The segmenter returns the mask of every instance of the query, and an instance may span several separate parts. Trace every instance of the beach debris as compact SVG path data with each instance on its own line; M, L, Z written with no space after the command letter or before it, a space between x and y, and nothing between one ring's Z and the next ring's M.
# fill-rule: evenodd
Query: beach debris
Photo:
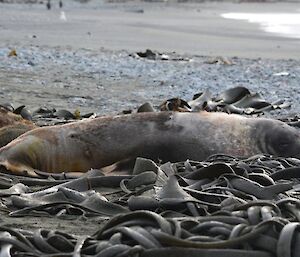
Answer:
M138 114L140 112L155 112L155 110L153 106L152 107L151 103L147 102L145 103L138 108L137 110Z
M273 76L284 77L284 76L288 76L291 74L288 72L283 71L283 72L274 73Z
M33 61L29 60L27 64L31 66L35 66L35 63Z
M140 8L131 8L127 10L129 12L143 14L145 12L144 9Z
M81 114L79 109L77 109L74 111L74 115L75 119L80 119L81 118Z
M190 59L189 58L180 56L175 53L165 54L167 53L162 53L148 49L147 48L145 52L137 52L133 54L129 54L129 56L131 56L135 58L143 58L151 60L171 61L190 61Z
M204 63L209 64L216 64L229 65L233 65L234 63L230 60L228 59L230 58L220 56L216 56L218 57L211 58L205 61L204 62Z
M279 109L289 108L291 105L281 100L276 101L271 103L262 98L262 96L258 93L252 93L246 88L241 86L237 86L239 87L230 88L221 93L217 96L213 96L211 92L207 88L205 91L198 93L193 96L193 100L187 101L177 98L172 98L162 103L159 107L161 111L171 110L176 111L198 112L204 110L210 112L222 112L239 114L252 115L263 114L264 112ZM175 107L185 102L185 108L179 108ZM175 108L167 108L167 104L171 107Z
M290 115L286 117L287 116L282 117L278 117L278 120L282 121L286 123L291 126L300 128L300 118L299 114L293 114L295 115Z
M22 105L20 106L12 111L14 112L12 113L18 114L24 119L32 121L30 120L32 120L32 116L30 112L25 106L26 105Z
M144 52L139 52L135 53L138 54L136 55L142 58L146 58L148 59L155 60L157 57L157 53L156 53L149 49L145 49L147 50Z
M16 49L11 49L13 50L10 50L9 54L8 52L8 57L17 57L17 53Z
M4 104L0 104L0 108L4 108L5 109L8 111L13 112L15 108L14 107L12 103L2 103Z
M81 114L80 110L78 109L77 109L73 112L68 110L62 109L49 108L44 106L37 109L33 112L32 117L33 121L40 126L48 126L52 125L63 124L73 122L82 119L90 118L95 116L95 113L91 113Z
M71 112L67 110L62 109L60 110L55 111L54 115L56 116L54 117L61 118L67 120L75 120L76 118L76 116Z
M133 113L133 110L129 109L125 109L127 110L122 110L122 112L118 114L123 114L124 114L124 115Z
M185 112L189 112L191 111L191 107L190 106L185 100L178 98L172 98L163 102L159 107L160 110L163 111L172 111Z

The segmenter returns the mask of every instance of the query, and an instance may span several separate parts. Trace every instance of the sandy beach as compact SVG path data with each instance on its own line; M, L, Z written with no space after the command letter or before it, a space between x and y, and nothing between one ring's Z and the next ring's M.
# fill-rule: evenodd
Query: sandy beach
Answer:
M61 16L61 11L56 5L49 11L42 5L0 5L1 40L0 45L13 47L18 46L34 45L56 47L70 47L74 49L83 49L97 50L104 48L110 50L123 50L134 51L143 50L147 48L170 52L175 51L182 54L187 53L193 55L218 56L218 55L231 57L235 56L249 58L268 58L277 59L300 58L298 51L299 47L299 39L285 38L275 34L262 31L259 24L221 18L223 13L297 13L299 3L239 3L221 2L187 3L153 3L133 2L116 4L93 1L82 5L70 2L64 3L64 17Z
M0 48L0 82L2 91L0 102L11 102L17 106L24 104L31 110L44 105L53 108L79 109L82 113L89 112L96 112L101 114L116 113L124 109L134 109L146 101L150 101L157 106L164 100L173 97L192 98L193 94L209 89L215 94L230 87L244 86L272 100L282 99L293 103L293 111L299 111L298 97L299 93L299 39L283 37L275 33L264 32L258 24L241 20L224 19L219 15L230 12L285 13L295 13L298 7L298 3L230 3L226 2L180 3L102 3L92 1L86 5L68 1L61 10L55 4L51 10L40 4L0 4L0 29L1 33ZM148 48L152 50L188 58L184 61L174 61L150 60L129 56L139 51L144 51ZM233 65L207 64L208 60L218 56L229 58ZM16 49L17 57L7 57L11 49Z

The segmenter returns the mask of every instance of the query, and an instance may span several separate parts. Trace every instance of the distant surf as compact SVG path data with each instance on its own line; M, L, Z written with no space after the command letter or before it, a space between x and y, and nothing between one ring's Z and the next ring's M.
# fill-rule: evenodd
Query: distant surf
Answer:
M292 38L296 38L300 39L300 13L225 13L220 16L227 19L245 20L251 23L256 23L260 24L261 29L267 32L276 34L280 36Z

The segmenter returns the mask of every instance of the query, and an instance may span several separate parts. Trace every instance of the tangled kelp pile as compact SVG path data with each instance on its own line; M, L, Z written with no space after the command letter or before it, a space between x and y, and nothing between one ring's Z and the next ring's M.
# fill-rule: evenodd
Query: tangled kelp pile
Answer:
M128 55L134 58L144 58L149 60L172 61L183 61L187 62L191 61L191 59L187 57L184 57L179 55L174 52L170 54L162 53L155 51L149 50L151 49L146 49L145 52L138 52L130 54Z
M300 201L299 194L300 161L292 158L274 158L262 155L244 159L221 155L215 155L202 162L188 161L177 163L166 163L159 165L147 159L137 159L132 175L118 176L104 175L98 170L92 170L82 177L73 178L43 173L39 179L5 175L1 176L1 188L8 187L1 190L2 208L7 208L12 216L40 215L57 216L62 218L100 216L112 217L96 234L78 238L63 232L45 230L29 231L1 227L1 254L8 256L148 256L217 256L222 255L235 257L242 256L297 256L300 244L299 239L299 205Z
M280 99L272 103L263 98L258 92L250 92L250 90L244 87L238 86L226 90L217 95L215 95L207 89L194 95L192 100L188 101L177 97L171 98L164 101L157 107L152 106L152 104L147 102L138 107L136 111L141 112L168 111L191 112L207 111L210 112L222 112L246 115L262 115L270 111L283 109L292 107L290 103ZM26 120L33 121L36 126L43 126L56 125L75 121L87 118L93 118L99 116L96 111L94 114L93 112L82 114L78 108L74 112L64 109L57 109L45 106L40 107L32 112L23 105L16 108L10 103L4 103L0 105L0 110L13 113L19 115ZM123 110L120 114L127 114L135 112L135 110L129 110ZM290 121L290 119L283 119L283 121Z
M160 105L160 110L164 111L168 110L175 111L187 111L196 112L200 111L217 112L215 111L230 113L250 115L257 115L262 114L266 112L278 109L289 108L290 104L282 100L279 100L273 103L268 102L267 100L263 99L259 93L252 93L245 87L240 86L228 89L216 96L213 95L208 89L203 92L198 93L194 95L192 101L186 101L182 99L178 98L172 98L167 100Z

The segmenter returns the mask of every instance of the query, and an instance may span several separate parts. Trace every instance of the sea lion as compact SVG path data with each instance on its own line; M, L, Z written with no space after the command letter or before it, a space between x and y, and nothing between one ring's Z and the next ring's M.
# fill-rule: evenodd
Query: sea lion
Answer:
M31 121L23 119L20 115L17 115L3 107L0 107L0 147L4 146L5 145L22 134L37 127Z
M280 121L263 118L248 118L238 115L222 113L210 113L206 112L194 113L162 112L154 113L140 113L110 117L103 117L56 126L38 128L24 134L0 149L0 164L4 165L8 170L17 173L27 172L27 174L34 174L34 169L49 172L77 171L84 172L92 168L99 168L107 166L124 159L139 157L151 158L156 161L180 161L188 159L203 160L212 154L220 153L246 157L261 153L287 157L300 157L300 134L298 130Z

